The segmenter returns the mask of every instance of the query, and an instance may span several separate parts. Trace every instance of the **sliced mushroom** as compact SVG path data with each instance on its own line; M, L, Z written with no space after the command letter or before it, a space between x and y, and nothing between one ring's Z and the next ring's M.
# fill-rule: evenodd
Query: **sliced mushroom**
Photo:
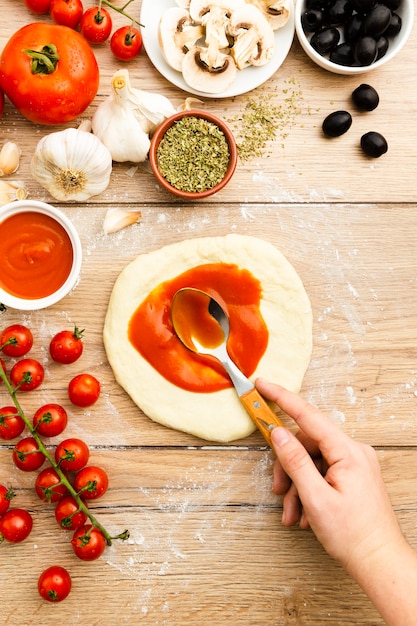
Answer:
M208 49L197 45L184 56L182 67L183 78L187 84L194 89L201 92L215 94L224 92L228 89L235 79L236 75L236 67L231 57L219 51L218 50L216 60L208 62Z
M250 65L260 66L265 64L272 58L275 48L275 38L274 33L267 20L259 9L249 3L233 12L229 21L228 29L230 34L234 39L234 43L231 49L231 54L235 62L238 69L241 70Z
M292 2L289 0L247 0L252 4L259 8L267 19L273 30L277 30L285 25L289 19Z
M245 0L191 0L189 9L191 18L195 23L201 24L205 29L205 43L208 49L207 62L209 66L214 66L217 56L218 51L225 51L230 47L231 43L227 35L228 22L233 11L245 4Z
M181 71L183 59L188 50L195 46L196 42L204 35L204 30L202 24L194 25L192 22L188 10L180 7L172 7L163 13L159 23L158 36L159 44L163 55L167 63L175 70Z

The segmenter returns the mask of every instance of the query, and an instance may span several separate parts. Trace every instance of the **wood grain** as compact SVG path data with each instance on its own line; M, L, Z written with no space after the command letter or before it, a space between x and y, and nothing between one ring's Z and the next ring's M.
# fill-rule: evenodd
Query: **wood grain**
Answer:
M417 43L415 26L409 42L394 61L365 77L340 77L313 66L295 40L286 62L267 83L254 92L226 100L208 99L201 106L227 119L237 135L248 98L272 97L273 105L282 107L282 124L262 155L240 164L230 184L218 194L197 204L183 202L159 189L147 165L115 164L108 190L84 204L56 203L76 225L82 241L84 258L79 284L66 299L45 311L24 313L10 310L0 313L1 327L16 322L28 324L36 337L32 355L43 362L47 374L42 388L20 399L28 416L47 401L64 403L71 419L65 435L82 437L91 447L91 461L108 469L111 489L91 506L114 536L129 527L131 538L125 543L115 542L96 563L82 563L72 555L69 533L58 529L51 506L41 502L33 492L34 476L14 469L10 457L13 443L0 443L0 482L16 488L15 506L27 507L34 515L34 531L22 545L0 545L0 576L3 623L8 626L50 626L58 622L79 626L219 624L231 623L246 626L378 626L384 624L361 591L325 553L310 532L281 527L281 501L270 492L273 456L259 433L230 445L215 445L156 424L140 411L114 380L102 343L103 322L111 289L120 271L137 255L183 239L231 233L251 234L271 242L285 254L302 278L312 303L314 319L314 351L302 390L303 396L324 409L348 435L376 446L393 505L409 542L417 548L417 433L416 418L417 372L416 189L415 185L417 90L413 80ZM54 203L53 199L30 178L30 159L38 139L53 130L26 122L7 101L0 125L0 141L17 140L23 151L21 166L15 178L26 180L32 198ZM84 356L74 365L60 366L50 360L47 345L54 332L76 324L86 329ZM74 591L62 605L50 606L37 597L36 582L41 570L56 562L70 569ZM164 93L178 106L187 95L169 84L142 53L129 67L134 87ZM85 411L69 405L65 389L70 378L83 370L100 378L103 392L97 404ZM39 19L14 0L2 0L0 47L20 25ZM140 222L112 236L103 235L103 218L109 207L131 207L143 213ZM341 108L352 110L354 120L349 134L332 141L321 136L321 122L330 111ZM349 94L361 82L369 82L380 92L380 105L372 114L353 111ZM360 154L358 139L367 130L378 130L387 137L390 151L379 160L371 160ZM108 95L110 77L119 66L106 45L95 48L101 71L100 91L86 116ZM140 16L140 0L128 7L132 14ZM1 406L8 403L4 390L0 390ZM115 24L124 23L117 14Z

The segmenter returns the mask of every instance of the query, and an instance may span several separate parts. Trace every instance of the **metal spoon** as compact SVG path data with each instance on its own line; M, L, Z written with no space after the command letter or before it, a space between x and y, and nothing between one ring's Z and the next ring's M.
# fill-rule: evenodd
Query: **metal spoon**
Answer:
M271 445L271 431L277 426L284 426L259 393L252 382L243 374L230 357L227 350L227 344L230 328L228 316L218 301L202 290L191 288L182 288L175 293L171 302L171 318L175 332L183 344L190 350L198 354L214 356L222 364L229 376L243 405L269 445Z

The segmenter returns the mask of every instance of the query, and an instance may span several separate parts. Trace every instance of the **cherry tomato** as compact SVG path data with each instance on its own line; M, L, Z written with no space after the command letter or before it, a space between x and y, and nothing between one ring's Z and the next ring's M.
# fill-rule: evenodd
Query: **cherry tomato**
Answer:
M17 387L21 391L30 391L36 389L42 384L44 377L44 367L36 360L27 358L19 361L13 366L10 372L10 379L14 386Z
M69 530L76 530L85 524L87 520L87 516L84 511L80 510L77 501L70 495L68 495L59 500L55 509L55 517L60 527Z
M75 326L74 331L65 330L58 332L52 339L50 343L49 349L51 357L54 361L63 364L67 364L75 362L81 355L83 351L82 337L85 330L80 330Z
M72 583L70 575L66 569L58 565L54 565L42 572L38 580L38 590L41 597L50 602L59 602L65 599L70 594Z
M29 535L33 526L33 520L31 514L26 510L18 508L10 509L0 518L0 544L5 540L11 543L19 543L26 539Z
M70 401L75 405L81 407L88 407L96 402L100 394L100 383L94 376L86 373L75 376L70 382L68 388L68 393Z
M76 530L71 541L74 552L79 559L86 561L91 561L100 557L104 551L106 544L106 540L102 532L98 529L90 524L86 524Z
M108 476L105 470L96 466L86 466L77 473L74 482L74 488L83 500L91 500L99 498L107 491L109 483Z
M69 27L73 29L77 27L83 14L84 9L81 0L51 0L50 13L51 17L55 23Z
M33 419L33 424L38 434L47 437L53 437L63 432L67 425L68 417L66 410L59 404L50 403L42 406L35 413Z
M55 451L55 459L63 471L76 472L83 468L87 464L89 457L89 449L85 442L76 438L69 438L59 443Z
M49 11L51 0L24 0L24 3L28 9L34 13L41 14L39 15L47 14Z
M93 7L85 11L80 21L80 32L90 44L100 44L105 42L110 36L112 28L112 20L109 12L103 8Z
M25 422L19 414L17 408L14 406L5 406L0 409L0 438L7 440L13 439L19 436L23 431L25 427Z
M0 339L0 347L4 355L12 357L19 357L25 355L32 348L33 342L33 336L31 330L22 325L16 324L7 327L1 334Z
M11 499L15 496L15 493L12 488L8 488L3 485L0 485L0 516L4 514L8 509L9 508Z
M45 456L39 449L36 440L32 437L27 437L22 439L16 444L12 454L15 466L24 471L35 471L41 467L45 460Z
M68 491L65 485L61 483L61 480L58 474L53 467L47 467L38 474L35 483L35 491L40 499L46 502L53 503L58 501L66 495Z
M99 84L99 69L94 53L85 38L73 29L60 25L37 22L21 27L9 40L3 49L0 59L0 87L23 116L35 123L51 125L65 123L79 117L96 96ZM45 61L33 58L33 51L41 52Z
M116 30L111 37L110 46L113 55L120 60L127 61L132 59L140 53L142 46L142 37L139 30L130 26L125 26Z

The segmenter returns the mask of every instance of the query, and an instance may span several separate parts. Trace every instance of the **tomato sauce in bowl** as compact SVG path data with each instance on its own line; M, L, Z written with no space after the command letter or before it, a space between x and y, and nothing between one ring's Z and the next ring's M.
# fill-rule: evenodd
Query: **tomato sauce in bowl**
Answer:
M77 232L65 215L50 205L34 201L23 201L10 204L0 208L0 256L1 260L0 281L0 301L7 306L24 310L44 308L58 301L71 290L78 278L81 262L81 246Z

